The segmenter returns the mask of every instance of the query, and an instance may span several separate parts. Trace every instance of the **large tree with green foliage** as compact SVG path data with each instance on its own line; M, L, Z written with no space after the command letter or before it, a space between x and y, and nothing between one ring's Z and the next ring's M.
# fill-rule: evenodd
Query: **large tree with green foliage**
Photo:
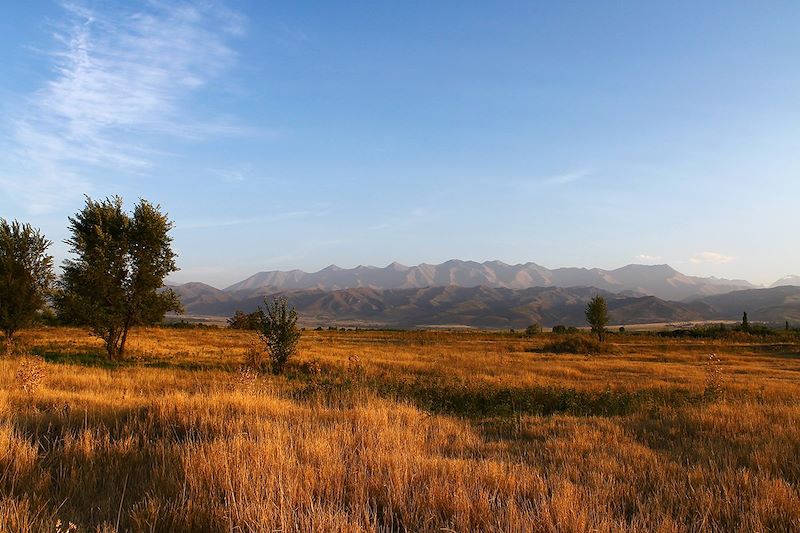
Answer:
M180 301L172 290L164 288L164 277L177 270L169 232L173 226L166 214L161 213L160 206L141 200L134 207L132 214L125 213L121 197L95 201L87 197L85 207L73 217L69 218L69 226L72 236L67 241L76 257L64 262L58 306L61 316L74 322L88 325L93 333L105 341L108 357L113 360L123 357L128 333L132 326L157 324L167 311L182 311Z
M592 332L597 335L600 342L604 341L606 332L606 327L608 323L608 311L606 299L598 295L593 297L587 305L585 312L586 320L590 324Z
M54 279L52 268L52 257L46 253L52 243L29 224L22 224L17 221L8 222L0 217L0 327L5 337L5 349L8 354L12 351L14 334L19 330L30 325L44 307Z
M273 297L271 302L265 298L265 309L258 308L261 316L260 323L260 335L271 360L273 373L280 374L290 356L294 354L301 334L296 325L297 321L297 314L295 309L289 305L286 299L282 297Z

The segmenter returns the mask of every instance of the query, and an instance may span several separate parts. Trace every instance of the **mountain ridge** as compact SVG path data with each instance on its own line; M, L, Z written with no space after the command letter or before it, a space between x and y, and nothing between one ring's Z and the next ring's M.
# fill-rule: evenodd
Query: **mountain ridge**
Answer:
M592 287L537 287L522 289L446 286L383 290L366 287L328 291L320 289L305 289L282 291L270 290L226 292L203 284L192 284L188 287L174 287L190 314L228 317L238 310L250 312L263 305L264 295L285 296L297 310L305 325L357 324L401 328L437 325L459 325L490 328L523 327L534 321L548 327L556 324L585 325L584 312L586 304L593 295L602 295L607 299L611 321L616 324L673 323L712 320L738 320L745 310L754 322L763 321L782 324L786 320L796 323L800 322L800 287L785 286L765 289L750 289L702 298L688 302L667 301L656 297L613 293Z
M535 287L568 287L589 286L615 293L626 291L677 301L757 287L747 281L687 276L668 265L647 265L631 264L612 270L578 267L547 268L532 262L511 265L498 260L479 262L453 259L440 264L421 263L412 267L395 262L383 267L361 265L349 269L331 265L316 272L306 272L298 269L260 272L221 290L225 292L251 291L268 287L276 290L321 289L328 291L364 287L379 289L400 289L455 285L465 287L483 286L497 288L523 289Z

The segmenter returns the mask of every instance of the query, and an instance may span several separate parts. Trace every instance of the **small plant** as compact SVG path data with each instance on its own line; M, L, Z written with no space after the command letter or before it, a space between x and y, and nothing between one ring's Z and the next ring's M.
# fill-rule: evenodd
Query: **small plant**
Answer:
M719 357L714 353L710 353L706 359L705 364L705 383L703 395L704 399L708 400L712 400L722 397L724 390L724 377Z
M365 369L358 355L353 354L348 357L348 361L347 370L350 375L354 377L359 378L363 377Z
M263 369L266 358L266 354L263 348L260 344L253 342L247 348L245 352L244 365L257 372Z
M313 360L306 361L301 364L300 367L301 372L307 376L313 379L320 375L322 372L322 368L320 363L315 359L311 359Z
M250 392L254 391L257 387L258 373L253 367L245 365L240 367L235 379L234 388L244 390Z
M16 375L16 380L20 388L26 393L31 394L40 386L45 376L45 363L41 358L32 356L26 356L20 360Z

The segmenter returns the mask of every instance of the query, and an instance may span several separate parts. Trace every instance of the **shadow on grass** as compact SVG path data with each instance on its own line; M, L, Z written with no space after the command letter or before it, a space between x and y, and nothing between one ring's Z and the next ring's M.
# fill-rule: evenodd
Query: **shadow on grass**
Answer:
M43 358L46 362L95 368L115 369L136 367L193 371L219 370L226 371L235 371L240 365L227 362L211 363L201 363L183 360L173 361L156 358L147 358L137 357L134 353L124 359L116 361L109 360L105 352L101 349L94 350L90 348L80 352L63 352L44 347L34 347L29 349L30 354Z
M298 389L294 396L296 400L321 399L333 404L341 404L342 399L366 391L391 400L411 403L428 412L473 419L481 419L493 417L510 418L522 415L549 416L559 414L606 417L623 416L667 406L672 407L702 402L701 396L689 390L677 388L663 388L582 390L573 388L552 386L508 387L458 381L443 375L428 374L403 378L388 374L365 376L354 375L346 369L327 369L319 376L311 378L298 372L286 374L290 381L305 382L307 387Z
M31 354L41 357L46 361L50 363L54 363L83 366L88 367L111 369L132 366L136 362L127 360L117 361L110 361L102 350L97 350L75 353L66 353L39 347L34 347L29 350Z

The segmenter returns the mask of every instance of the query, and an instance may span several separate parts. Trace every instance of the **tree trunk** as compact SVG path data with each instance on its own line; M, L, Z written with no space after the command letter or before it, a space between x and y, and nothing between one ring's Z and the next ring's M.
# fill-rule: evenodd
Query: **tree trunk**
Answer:
M125 347L129 327L128 323L125 323L123 331L117 352L118 358L121 359L123 358Z
M128 339L128 331L131 327L131 317L129 316L125 318L125 323L122 327L122 338L119 343L119 349L117 350L117 354L121 360L125 353L125 343Z
M105 338L107 354L110 361L116 361L118 354L118 346L120 335L115 329L111 329L108 333L106 338Z

